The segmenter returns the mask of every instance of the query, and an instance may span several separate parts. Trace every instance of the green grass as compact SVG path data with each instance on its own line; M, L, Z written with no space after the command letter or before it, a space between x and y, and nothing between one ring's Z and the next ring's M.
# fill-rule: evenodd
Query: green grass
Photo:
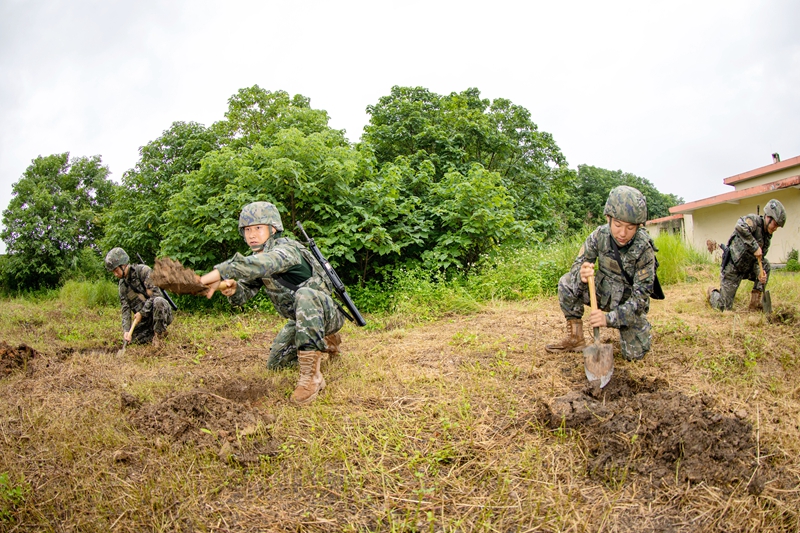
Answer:
M101 307L114 306L119 304L118 285L109 281L71 281L66 282L58 291L58 299L63 302L71 306L76 306L88 308L96 308Z
M678 235L667 233L661 233L654 241L658 250L656 254L659 261L658 276L662 286L687 281L691 271L690 267L713 264L710 257L707 253L698 251L688 244Z

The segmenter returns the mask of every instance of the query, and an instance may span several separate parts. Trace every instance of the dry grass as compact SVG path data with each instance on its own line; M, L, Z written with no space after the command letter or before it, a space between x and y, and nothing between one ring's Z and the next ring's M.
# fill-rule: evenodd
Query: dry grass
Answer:
M10 485L0 487L0 531L800 531L800 352L794 311L800 302L800 278L779 274L770 282L773 304L787 311L786 323L768 323L763 316L745 313L745 283L733 313L714 313L704 303L704 288L715 281L712 271L691 272L694 282L667 287L667 301L652 303L653 349L642 363L628 363L617 357L617 379L663 381L665 390L714 397L714 412L752 423L755 460L781 477L766 477L763 490L751 495L743 479L726 485L705 480L657 485L645 474L632 469L605 476L591 474L588 428L553 427L543 415L554 399L585 388L580 354L551 355L542 346L563 334L563 320L555 298L486 306L481 312L417 325L389 316L362 330L346 326L344 355L324 367L328 387L313 405L299 409L288 403L297 371L266 372L266 348L281 324L275 317L256 314L178 317L164 351L132 345L121 359L115 354L120 342L116 309L70 311L57 302L4 301L0 313L0 342L30 344L41 355L0 382L0 473L7 471ZM198 388L211 393L202 429L176 436L151 432L134 422L135 406L123 406L122 398L134 398L150 409ZM235 405L237 418L244 409L263 414L255 426L222 433L211 414ZM224 400L236 386L257 390L260 394ZM11 505L8 488L23 487L24 499Z

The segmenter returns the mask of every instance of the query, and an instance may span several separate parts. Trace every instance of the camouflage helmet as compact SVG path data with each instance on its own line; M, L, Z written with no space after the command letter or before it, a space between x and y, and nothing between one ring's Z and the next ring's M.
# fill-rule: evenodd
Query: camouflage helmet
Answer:
M105 258L104 262L106 270L111 271L120 266L129 264L129 257L125 250L119 247L115 247L108 252Z
M244 236L244 228L248 226L258 225L260 224L273 226L278 231L283 231L283 227L280 215L276 206L271 203L270 202L254 202L247 205L242 209L239 219L239 231L240 235Z
M646 200L644 196L638 189L628 186L618 186L611 190L604 209L604 215L608 216L621 221L633 224L642 224L646 222L647 218L647 211Z
M776 221L779 227L784 227L786 220L786 212L784 206L778 200L772 199L767 202L764 208L764 212L766 216L769 216Z

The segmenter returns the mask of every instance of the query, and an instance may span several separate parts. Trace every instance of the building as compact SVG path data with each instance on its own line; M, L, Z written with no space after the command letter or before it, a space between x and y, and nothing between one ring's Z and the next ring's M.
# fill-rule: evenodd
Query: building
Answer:
M777 199L783 204L787 212L786 225L774 234L767 256L772 263L784 263L791 249L800 250L800 155L781 162L777 154L773 154L772 164L726 178L723 183L734 187L733 191L669 208L670 216L648 221L645 225L653 237L664 231L680 232L690 244L699 250L707 249L713 254L716 244L727 242L739 217L752 213L763 214L763 206L771 199Z

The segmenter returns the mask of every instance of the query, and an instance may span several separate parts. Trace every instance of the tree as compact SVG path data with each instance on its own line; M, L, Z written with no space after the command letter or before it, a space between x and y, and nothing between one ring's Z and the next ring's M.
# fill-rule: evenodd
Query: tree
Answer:
M140 158L135 167L124 174L121 187L116 188L113 205L106 213L106 234L101 247L106 250L119 246L125 249L134 257L137 252L147 261L153 260L158 253L167 230L164 225L164 215L171 197L183 189L186 176L200 168L200 162L205 155L219 147L216 135L212 130L193 122L176 122L157 139L140 148Z
M573 198L572 207L573 220L580 224L584 223L597 224L605 223L603 211L610 190L619 185L626 185L637 188L646 197L648 210L648 220L669 215L669 207L683 203L683 199L672 194L666 194L659 192L649 180L620 170L612 171L588 165L578 165L578 178L572 193Z
M4 269L11 285L20 289L56 286L85 248L97 249L97 242L103 236L102 215L110 204L114 185L108 178L108 169L103 165L99 156L77 158L70 161L68 152L34 159L19 181L13 185L12 199L3 215L4 229L0 235L6 244L8 257Z

